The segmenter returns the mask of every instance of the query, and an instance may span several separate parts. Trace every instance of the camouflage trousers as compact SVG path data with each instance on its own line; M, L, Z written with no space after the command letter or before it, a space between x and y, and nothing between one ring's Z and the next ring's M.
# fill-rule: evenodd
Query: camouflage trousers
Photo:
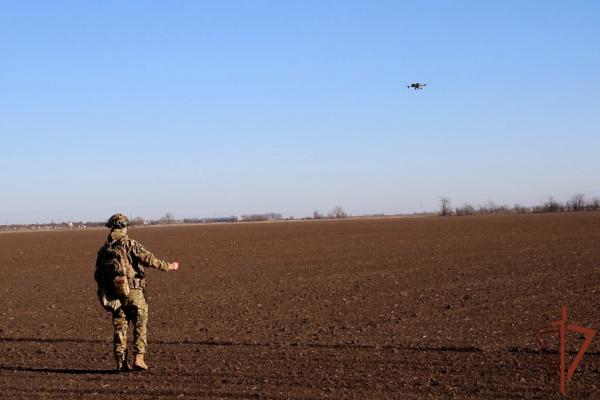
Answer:
M128 295L122 303L122 306L112 313L114 329L114 354L116 359L122 359L126 355L127 349L128 326L131 321L134 326L134 330L133 334L134 340L133 350L135 354L144 354L147 346L147 332L148 306L142 289L132 289Z

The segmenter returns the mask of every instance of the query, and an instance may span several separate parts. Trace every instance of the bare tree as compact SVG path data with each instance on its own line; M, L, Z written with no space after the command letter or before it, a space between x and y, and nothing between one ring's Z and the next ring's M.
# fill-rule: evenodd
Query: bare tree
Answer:
M465 203L463 206L463 210L465 213L465 215L473 215L475 211L475 210L474 206L468 203Z
M588 208L591 210L599 210L600 208L600 198L598 197L594 197L588 204Z
M173 223L175 220L174 216L172 213L168 212L161 218L161 223L168 224Z
M475 209L471 204L467 203L466 203L461 207L457 207L455 210L455 215L459 216L466 215L473 215L475 211Z
M585 195L581 193L575 193L568 202L567 205L568 209L574 211L581 211L585 209Z
M440 207L440 211L439 215L444 216L448 216L452 214L451 206L451 202L449 198L447 197L439 197Z
M313 219L322 219L323 217L322 213L321 215L316 209L314 212L313 210Z
M488 200L485 206L489 213L493 214L498 212L498 206L492 199Z
M530 209L517 203L513 205L513 211L517 213L526 213L531 210Z
M340 205L333 207L331 214L332 214L334 218L347 218L348 216L348 214L343 210L342 206L338 206Z
M509 206L504 204L501 204L496 206L496 212L499 213L507 213L510 211L510 207Z
M564 207L552 197L549 197L547 201L543 204L541 208L543 212L557 212L559 211Z

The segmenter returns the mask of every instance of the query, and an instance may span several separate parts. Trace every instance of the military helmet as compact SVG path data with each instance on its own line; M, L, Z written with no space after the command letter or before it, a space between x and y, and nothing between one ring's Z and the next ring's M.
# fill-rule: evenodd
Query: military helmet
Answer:
M106 224L106 227L111 228L124 228L128 226L129 224L129 220L127 216L123 214L119 213L118 213L111 216Z

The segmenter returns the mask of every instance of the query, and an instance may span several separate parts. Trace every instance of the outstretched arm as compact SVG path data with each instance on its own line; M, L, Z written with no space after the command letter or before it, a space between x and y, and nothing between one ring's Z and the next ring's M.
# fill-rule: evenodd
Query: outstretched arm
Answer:
M152 267L161 270L165 271L172 270L176 270L180 267L177 262L170 263L165 260L160 260L149 251L144 248L141 244L134 240L131 240L131 251L136 260L140 263L145 267Z

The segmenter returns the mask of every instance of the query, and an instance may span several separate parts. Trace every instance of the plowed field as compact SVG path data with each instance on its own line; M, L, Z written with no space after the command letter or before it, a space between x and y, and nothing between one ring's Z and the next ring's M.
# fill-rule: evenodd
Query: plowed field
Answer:
M95 257L108 232L104 229L81 231L0 233L0 395L2 399L60 398L131 399L182 398L287 398L510 399L560 399L557 340L549 338L550 349L542 353L531 331L561 318L561 304L568 304L568 320L600 331L600 213L571 213L550 215L401 218L131 228L129 234L158 256L181 263L179 272L148 271L149 332L148 371L114 374L111 350L112 328L110 317L97 303L93 276ZM600 338L596 336L568 388L568 399L600 399ZM569 343L572 361L583 337L571 333Z

